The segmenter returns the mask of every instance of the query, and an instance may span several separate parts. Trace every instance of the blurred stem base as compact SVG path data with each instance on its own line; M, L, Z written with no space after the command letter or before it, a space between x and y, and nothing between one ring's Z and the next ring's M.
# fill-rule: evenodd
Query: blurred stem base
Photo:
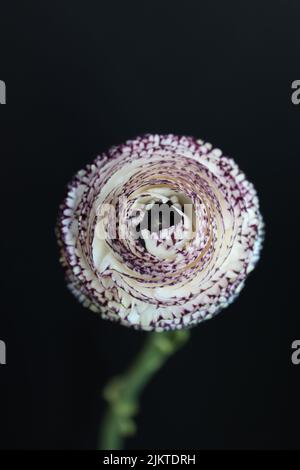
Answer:
M147 337L143 349L137 356L128 371L121 375L112 378L105 388L103 396L108 403L108 408L101 427L100 436L100 449L105 450L119 450L123 448L124 437L132 436L136 431L136 426L133 418L138 414L139 401L139 397L141 393L154 374L162 367L168 358L187 342L191 333L187 330L180 330L178 331L156 333L147 333Z

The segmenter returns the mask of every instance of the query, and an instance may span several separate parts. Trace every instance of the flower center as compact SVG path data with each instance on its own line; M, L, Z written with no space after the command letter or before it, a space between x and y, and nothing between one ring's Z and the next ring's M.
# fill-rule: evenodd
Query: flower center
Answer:
M178 225L182 220L182 216L170 200L166 203L154 203L152 207L146 210L143 219L139 225L140 232L145 229L152 233L156 233L174 226Z

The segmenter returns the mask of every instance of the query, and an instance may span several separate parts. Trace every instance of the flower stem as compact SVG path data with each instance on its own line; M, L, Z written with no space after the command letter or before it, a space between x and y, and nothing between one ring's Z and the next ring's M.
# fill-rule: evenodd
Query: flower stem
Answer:
M133 417L138 413L139 396L156 371L160 369L169 357L187 341L189 337L189 331L185 330L157 333L148 333L144 347L128 370L123 375L113 378L107 385L104 390L104 397L109 405L101 427L100 440L100 449L107 450L123 449L123 441L125 437L132 435L136 432L136 427Z

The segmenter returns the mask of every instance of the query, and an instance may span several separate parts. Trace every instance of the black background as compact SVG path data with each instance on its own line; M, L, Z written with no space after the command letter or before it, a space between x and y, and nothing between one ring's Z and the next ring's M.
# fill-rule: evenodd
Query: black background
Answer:
M0 367L0 448L87 449L96 447L97 431L104 408L100 390L110 375L122 371L142 344L145 335L104 321L79 305L66 288L58 258L54 229L58 209L67 183L75 172L108 147L145 132L194 135L212 143L234 158L257 187L266 224L267 235L262 258L237 301L215 319L193 329L191 342L156 375L144 394L138 419L139 434L127 441L127 448L266 449L299 448L300 393L300 368L291 364L291 342L300 338L298 271L299 256L298 222L300 106L291 103L291 82L300 78L300 7L298 1L141 1L81 2L73 0L44 2L0 2L0 78L7 84L7 105L0 107L1 205L1 299L0 338L7 344L7 365Z

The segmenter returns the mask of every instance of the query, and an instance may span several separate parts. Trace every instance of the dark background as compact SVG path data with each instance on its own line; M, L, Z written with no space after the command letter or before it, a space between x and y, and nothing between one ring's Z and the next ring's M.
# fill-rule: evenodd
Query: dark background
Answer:
M261 260L237 301L216 318L193 329L191 341L155 377L143 396L138 421L139 433L127 442L127 448L169 449L272 449L299 448L300 393L300 368L291 364L291 342L300 338L299 291L298 285L299 151L300 106L291 103L291 82L300 78L300 6L298 1L205 2L201 1L80 1L0 2L0 78L7 84L7 105L0 108L1 208L1 297L0 338L7 344L7 365L0 367L0 448L87 449L96 447L97 431L104 408L100 390L110 376L123 370L142 344L145 335L102 320L79 305L67 290L59 263L54 230L58 207L67 183L75 172L108 147L145 132L195 135L212 143L234 158L257 187L266 224L267 236Z

